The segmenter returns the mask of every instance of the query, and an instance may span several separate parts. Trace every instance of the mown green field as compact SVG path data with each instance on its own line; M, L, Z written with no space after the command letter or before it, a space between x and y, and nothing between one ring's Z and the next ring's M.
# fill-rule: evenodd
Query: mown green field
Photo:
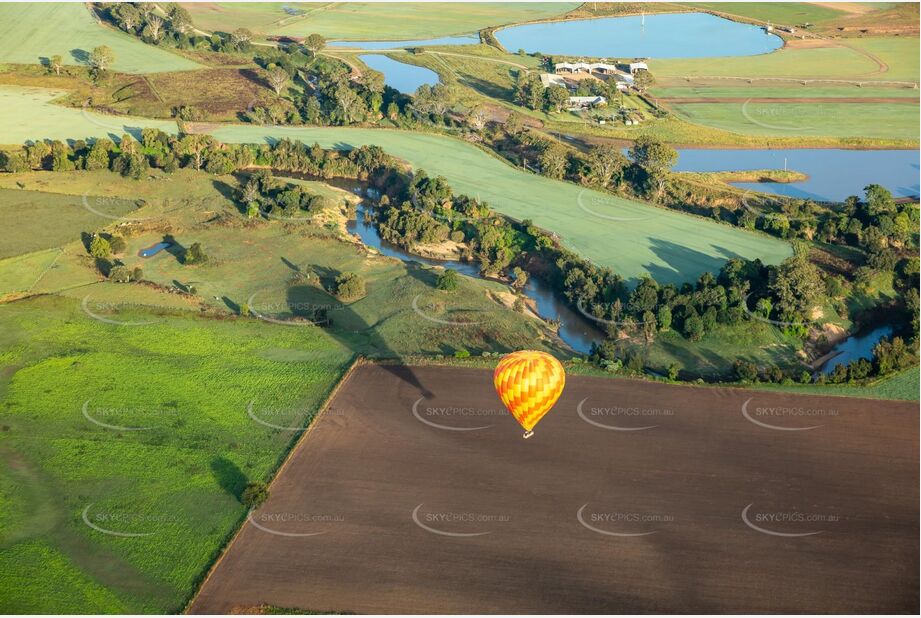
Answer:
M230 31L238 27L246 27L263 34L280 34L292 36L305 36L311 33L318 33L330 39L397 40L431 38L471 32L487 27L545 18L563 14L578 7L579 3L568 2L546 3L531 2L517 3L358 3L228 3L189 4L188 8L196 25L207 30L219 30ZM304 12L300 15L292 15L284 11L283 6Z
M202 68L199 64L175 54L144 43L124 33L98 24L83 3L2 3L0 7L0 62L23 64L35 64L59 54L67 65L82 65L95 46L108 45L115 54L114 70L127 73L150 73L191 70Z
M15 230L7 230L3 243L0 247L0 259L57 246L73 241L73 229L91 232L110 224L113 220L92 212L93 204L85 203L82 196L25 191L14 189L0 189L0 219L6 222L16 221ZM134 210L136 205L128 200L107 200L105 204L106 212L114 218Z
M720 58L718 62L706 58L688 59L654 59L649 62L651 72L658 78L709 76L758 77L785 77L810 79L837 79L863 81L918 81L918 63L919 39L915 37L852 39L829 43L830 47L786 47L768 54L743 57ZM883 72L878 63L857 50L865 50L879 57L889 68ZM829 84L817 84L823 87Z
M830 103L826 102L780 103L760 102L692 103L671 104L672 109L682 118L689 122L738 133L771 136L810 136L890 138L895 139L919 134L919 105L891 103Z
M653 88L650 92L657 98L833 98L893 98L918 100L921 95L918 90L913 88L839 86L805 86L794 83L779 83L770 87L763 82L726 81L704 84L679 80L670 80L669 85Z
M44 297L0 306L0 362L2 366L0 426L0 611L12 613L171 613L179 611L245 512L238 498L247 480L267 480L299 432L269 428L249 418L246 405L256 399L255 409L277 425L298 427L309 420L352 358L351 350L320 329L275 327L255 320L213 320L161 315L145 326L119 326L90 319L72 299ZM118 319L149 318L147 314L125 311ZM94 530L82 519L85 511L89 522L109 532Z
M447 137L406 131L351 128L266 127L251 125L226 125L213 131L215 138L228 143L263 143L270 139L286 137L327 147L348 148L372 143L432 175L445 175L457 192L482 198L503 214L518 219L530 219L544 229L557 233L565 246L600 265L609 266L629 280L649 274L664 283L695 279L703 272L717 270L728 257L760 258L767 263L777 263L792 254L788 244L778 239L597 192L516 169L469 143ZM47 91L32 88L32 106L23 88L0 88L0 94L28 118L41 114L44 109L54 110L61 120L37 135L25 136L19 124L0 127L0 143L16 143L29 138L66 138L111 135L149 124L49 105ZM172 123L161 121L149 123L169 131Z

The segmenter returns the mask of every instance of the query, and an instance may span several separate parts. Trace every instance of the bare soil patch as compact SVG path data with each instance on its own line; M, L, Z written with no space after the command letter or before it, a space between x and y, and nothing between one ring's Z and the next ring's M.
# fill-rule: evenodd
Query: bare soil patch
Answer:
M527 441L493 392L491 371L440 367L409 368L370 365L355 369L273 483L270 500L251 516L190 607L192 613L233 613L263 606L366 613L916 613L918 609L918 404L782 394L773 392L661 385L640 381L570 377L562 398Z

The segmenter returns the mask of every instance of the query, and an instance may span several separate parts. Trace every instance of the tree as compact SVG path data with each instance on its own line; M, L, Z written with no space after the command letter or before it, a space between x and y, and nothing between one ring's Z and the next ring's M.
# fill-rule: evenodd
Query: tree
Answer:
M238 47L247 45L253 38L253 32L245 28L238 28L231 33L231 40Z
M183 263L187 265L190 264L199 264L207 261L208 257L205 253L200 243L197 242L192 244L189 248L187 248L183 256Z
M505 130L512 135L517 135L524 131L525 125L524 116L518 112L512 111L509 114L505 122Z
M60 75L63 68L63 63L62 56L58 55L52 55L49 61L49 67L56 75Z
M70 171L75 169L75 165L71 159L72 153L70 147L65 143L57 140L52 143L52 171Z
M314 33L307 36L305 40L304 45L312 54L316 54L324 48L326 41L322 35Z
M7 172L16 173L26 171L30 168L27 163L21 152L0 152L0 169Z
M356 273L352 272L345 272L336 277L334 284L334 295L343 300L350 300L360 298L366 294L366 285L364 279Z
M363 102L356 92L351 88L347 82L343 81L335 90L336 109L340 114L344 124L350 124L360 118Z
M569 101L569 92L564 86L551 86L544 91L544 97L548 110L558 113L565 109Z
M473 130L479 132L486 126L487 119L488 117L486 108L482 105L476 105L469 113L467 117L467 123Z
M668 173L677 160L678 154L676 150L670 146L661 142L654 138L647 135L643 135L636 139L630 150L631 156L635 164L645 172L652 183L656 185L660 194L664 187L664 183Z
M819 297L824 294L825 288L818 268L810 262L805 254L799 254L787 259L774 269L772 269L768 287L775 299L775 308L783 319L804 319L808 318Z
M114 148L114 143L110 140L106 138L100 138L95 141L85 159L84 166L86 170L95 170L108 169L110 165L110 153Z
M519 73L516 86L516 95L519 103L533 110L538 110L543 107L544 99L544 88L539 78L533 74L525 73Z
M672 381L676 381L679 377L680 370L680 366L676 363L670 363L667 369L667 375L668 379Z
M634 87L641 92L645 91L654 84L655 81L652 75L649 71L640 69L634 75Z
M513 279L512 286L517 289L523 289L527 283L529 277L528 272L520 267L516 266L512 270Z
M90 244L89 251L90 255L95 258L102 259L108 258L112 253L111 247L108 241L100 235L97 234L93 236Z
M629 164L629 160L620 152L618 148L604 145L598 145L591 147L589 154L590 175L592 179L603 187L608 187L611 183L615 176L619 175Z
M277 95L281 95L283 89L290 79L288 73L279 67L275 67L267 72L266 78L269 84Z
M437 278L436 283L436 288L445 291L454 291L457 289L459 282L458 276L456 271L447 267Z
M243 505L250 509L255 509L262 505L267 500L269 496L267 485L264 482L258 481L247 483L241 495L241 501Z
M660 305L657 312L657 319L659 330L664 332L670 330L673 318L671 309L667 305Z
M90 54L88 60L91 67L100 72L105 72L115 61L115 55L111 48L105 45L94 47Z
M539 158L539 162L543 175L553 178L561 179L565 172L567 159L565 150L555 145L550 145L541 152Z
M148 17L146 26L143 31L143 35L157 43L158 43L162 36L163 32L163 19L154 14Z
M131 271L126 266L118 264L112 267L109 272L108 278L112 281L118 283L127 283L131 281Z
M187 10L178 4L173 3L168 13L170 23L170 27L175 33L184 34L192 28L192 22L191 17Z
M179 153L189 156L196 170L200 170L203 163L205 153L212 143L212 138L204 134L187 134L181 138L178 145Z

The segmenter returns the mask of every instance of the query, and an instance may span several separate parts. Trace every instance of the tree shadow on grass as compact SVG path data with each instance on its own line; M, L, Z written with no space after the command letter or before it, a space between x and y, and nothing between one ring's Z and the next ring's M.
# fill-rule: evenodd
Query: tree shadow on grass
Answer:
M219 485L224 491L239 501L248 481L247 477L237 465L224 457L217 457L211 460L210 466L213 474Z

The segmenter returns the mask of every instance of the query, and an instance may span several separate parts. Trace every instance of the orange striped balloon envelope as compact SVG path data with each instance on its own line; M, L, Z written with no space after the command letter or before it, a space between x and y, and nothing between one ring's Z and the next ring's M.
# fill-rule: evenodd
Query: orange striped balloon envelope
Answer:
M525 430L524 438L533 436L533 428L554 405L562 393L565 383L565 374L562 364L555 358L547 353L536 351L519 351L504 356L496 368L494 374L494 385L500 398L509 411Z

